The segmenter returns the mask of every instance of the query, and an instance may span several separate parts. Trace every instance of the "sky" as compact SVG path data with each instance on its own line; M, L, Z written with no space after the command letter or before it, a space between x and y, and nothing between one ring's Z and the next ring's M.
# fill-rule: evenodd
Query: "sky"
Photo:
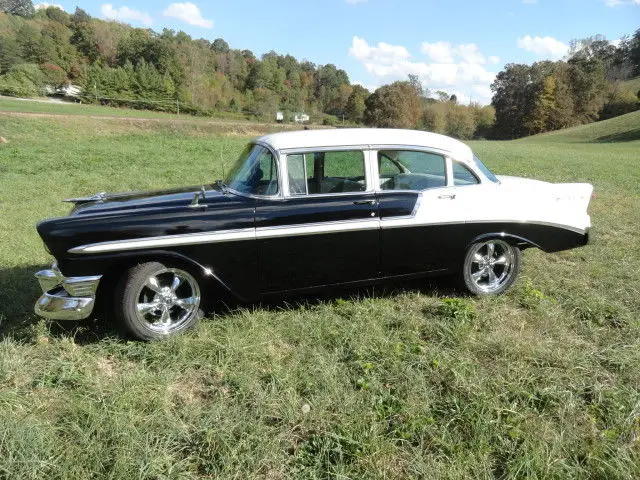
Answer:
M409 74L416 74L430 92L441 90L456 95L461 102L489 103L491 98L490 86L496 74L508 63L530 63L544 59L557 60L566 56L571 40L600 34L613 42L640 29L640 0L412 0L196 0L172 3L168 0L98 0L58 0L51 3L71 13L78 6L96 18L110 19L160 31L164 28L184 31L194 38L224 38L232 48L252 50L257 56L272 50L321 65L331 63L347 72L352 83L358 83L372 91L379 86L407 78ZM36 1L36 7L45 5Z

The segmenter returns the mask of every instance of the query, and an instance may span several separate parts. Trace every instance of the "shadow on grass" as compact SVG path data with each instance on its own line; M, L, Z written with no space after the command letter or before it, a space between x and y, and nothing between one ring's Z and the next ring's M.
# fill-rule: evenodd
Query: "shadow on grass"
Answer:
M598 143L626 142L631 141L640 140L640 128L630 130L614 134L602 136L595 139L594 141Z
M34 312L33 307L42 292L33 274L43 266L30 265L0 270L0 339L9 338L20 341L35 342L43 333L39 327L42 321ZM382 283L363 287L331 288L318 293L268 298L252 305L272 311L295 310L301 307L339 299L389 298L401 293L416 291L429 295L442 296L457 296L462 295L451 278L445 277ZM45 335L57 337L73 337L77 344L89 344L108 338L118 337L124 340L126 336L115 325L106 308L98 302L93 316L84 321L51 321ZM246 304L228 300L224 303L218 303L211 313L223 316Z

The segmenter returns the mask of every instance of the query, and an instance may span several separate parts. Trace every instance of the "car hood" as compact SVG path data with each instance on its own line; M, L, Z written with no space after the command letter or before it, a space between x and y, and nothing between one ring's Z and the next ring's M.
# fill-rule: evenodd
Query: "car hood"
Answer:
M75 203L71 215L85 215L98 214L121 213L130 210L162 208L181 206L191 203L197 195L199 201L215 202L216 199L223 196L221 192L208 186L191 186L150 191L141 191L117 193L99 193L93 196L68 199L64 201Z

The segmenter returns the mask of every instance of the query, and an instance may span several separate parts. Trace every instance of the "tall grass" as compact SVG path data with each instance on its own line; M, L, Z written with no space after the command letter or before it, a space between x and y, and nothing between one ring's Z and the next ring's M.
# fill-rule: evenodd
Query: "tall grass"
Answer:
M595 242L587 247L551 255L527 249L522 277L508 295L485 299L462 297L442 282L417 282L237 308L204 320L195 331L165 342L141 343L122 340L108 324L89 322L58 324L38 320L30 310L39 292L31 273L49 261L33 227L38 219L67 213L61 198L89 193L205 183L221 177L223 160L229 165L247 138L219 136L199 124L109 122L88 118L32 118L0 117L0 135L10 140L0 148L0 477L7 478L355 478L636 478L640 476L640 324L640 241L636 231L640 214L638 142L584 143L554 137L555 141L478 142L471 145L496 173L532 176L549 181L591 181L597 192L591 206Z

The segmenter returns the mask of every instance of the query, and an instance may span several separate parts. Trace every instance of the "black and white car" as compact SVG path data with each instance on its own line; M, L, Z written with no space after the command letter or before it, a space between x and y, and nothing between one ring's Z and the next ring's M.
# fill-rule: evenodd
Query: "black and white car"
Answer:
M591 222L587 210L594 187L583 183L557 184L493 174L464 143L448 137L420 131L381 129L330 129L280 133L264 136L249 143L223 182L163 191L105 194L70 200L76 204L69 216L43 221L36 228L56 261L51 269L36 273L44 292L34 308L39 315L53 319L82 319L91 316L97 299L102 299L134 336L143 339L161 338L194 325L206 301L215 301L222 292L247 303L269 296L313 291L331 286L368 284L383 280L455 273L470 292L479 295L500 294L510 287L519 272L522 250L533 246L550 253L587 244Z

